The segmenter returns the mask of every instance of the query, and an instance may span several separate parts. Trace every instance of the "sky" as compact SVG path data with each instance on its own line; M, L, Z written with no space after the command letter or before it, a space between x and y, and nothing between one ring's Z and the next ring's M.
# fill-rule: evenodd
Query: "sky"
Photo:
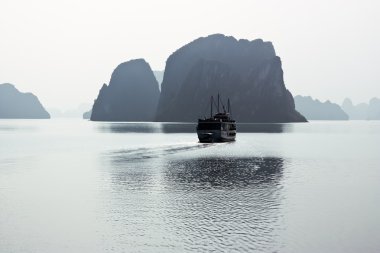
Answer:
M13 83L20 91L35 93L46 108L71 109L83 103L92 104L103 83L108 83L112 72L118 64L136 58L143 58L149 62L153 70L164 70L167 57L177 49L197 38L216 33L252 40L259 38L273 43L277 54L282 59L285 83L293 95L310 95L323 101L328 99L339 104L348 96L354 103L365 102L376 96L380 98L380 0L320 0L316 1L294 0L233 0L141 0L137 1L117 0L100 1L96 0L67 0L63 1L47 0L0 0L0 83Z

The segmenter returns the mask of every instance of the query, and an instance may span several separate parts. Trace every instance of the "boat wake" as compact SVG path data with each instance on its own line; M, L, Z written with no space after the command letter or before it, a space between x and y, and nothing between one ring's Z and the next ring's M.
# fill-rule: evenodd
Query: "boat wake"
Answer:
M112 152L108 154L112 156L114 160L122 162L127 160L129 161L146 159L157 158L175 154L182 152L197 150L210 147L217 145L222 145L225 143L181 143L183 144L167 145L154 146L148 147L144 147L129 149L123 149Z

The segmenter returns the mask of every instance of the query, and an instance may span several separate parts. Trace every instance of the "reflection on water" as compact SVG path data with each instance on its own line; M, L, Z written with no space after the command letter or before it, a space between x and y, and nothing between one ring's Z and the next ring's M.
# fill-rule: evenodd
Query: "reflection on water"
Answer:
M273 252L377 252L380 247L379 187L380 169L379 147L380 139L380 122L313 122L306 124L238 124L239 133L248 132L253 134L242 134L234 143L203 144L196 142L195 124L169 123L114 123L67 120L32 121L0 121L0 252L30 253L37 252Z
M150 240L151 245L166 252L191 251L221 251L236 252L257 250L267 252L273 252L280 248L278 240L280 216L279 212L281 201L281 181L284 164L284 159L276 157L238 157L234 156L218 157L208 157L201 154L203 149L216 147L212 144L187 144L135 149L120 150L107 154L111 167L108 171L110 175L114 194L110 198L113 202L113 217L117 222L110 219L110 226L120 225L128 227L128 231L114 236L121 237L127 245L134 241L140 241L142 235L147 235L151 231L156 231L155 237ZM188 152L184 160L176 155Z
M251 184L272 183L276 184L281 176L283 165L283 159L279 158L260 158L256 157L250 158L241 158L237 157L223 158L218 157L212 158L208 157L206 158L195 158L188 160L182 160L170 161L166 175L169 181L176 182L188 186L194 187L194 184L199 184L208 187L243 187Z
M241 123L243 124L238 124L238 130L239 132L248 133L277 133L288 132L292 132L292 125L288 124L284 124L278 123L269 124L249 123Z
M166 222L184 241L185 249L191 251L210 251L247 252L255 250L261 252L272 252L278 250L280 246L277 241L281 199L281 178L283 167L283 160L279 158L260 158L232 157L218 158L195 157L190 159L169 161L165 165L165 182L169 196L166 203L168 212Z
M28 131L28 132L37 130L37 128L35 127L30 126L21 124L17 125L13 124L6 124L2 123L1 118L0 120L0 133L3 132L16 132Z
M98 123L96 127L99 132L103 132L122 133L160 133L161 131L161 124L159 123L155 123L135 122L137 123L131 122L120 123L116 122L112 123L108 122L96 122Z
M176 123L161 123L162 125L162 132L165 133L194 133L196 130L196 124L190 123L184 123L180 124Z
M149 122L116 122L110 123L98 122L97 129L100 132L125 133L194 133L196 130L196 123L171 123ZM245 133L272 133L293 132L293 124L269 124L247 123L242 123L237 125L238 132Z

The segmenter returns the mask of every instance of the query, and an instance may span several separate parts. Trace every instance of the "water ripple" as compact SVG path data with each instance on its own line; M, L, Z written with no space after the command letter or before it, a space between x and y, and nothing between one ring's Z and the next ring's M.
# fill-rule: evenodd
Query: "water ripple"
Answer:
M156 158L182 152L194 150L198 150L204 148L211 147L217 145L221 145L219 144L197 143L183 143L185 144L164 145L152 147L145 147L126 149L122 149L108 153L107 152L106 156L112 156L114 162L130 162L136 160L147 159L152 158Z
M123 150L112 153L111 159L114 165L113 180L112 184L116 191L115 208L121 208L116 214L112 213L112 217L119 215L118 221L110 223L121 224L129 229L127 233L119 236L132 241L138 241L147 236L151 230L164 237L149 240L153 247L158 247L166 251L229 252L254 251L273 252L279 249L278 236L281 202L281 185L284 163L283 158L273 157L203 157L199 153L193 154L187 159L175 157L160 159L149 159L149 163L139 158L143 153L155 158L167 154L208 147L202 144L190 145L163 146L152 148L143 148ZM129 210L126 214L124 209Z

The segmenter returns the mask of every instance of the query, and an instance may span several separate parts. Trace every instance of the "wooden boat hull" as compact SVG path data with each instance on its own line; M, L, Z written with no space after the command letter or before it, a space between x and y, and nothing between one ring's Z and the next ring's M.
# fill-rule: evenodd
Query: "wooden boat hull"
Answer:
M197 134L198 136L199 142L204 143L223 142L228 142L235 141L236 137L236 131L232 131L214 130L197 130Z

